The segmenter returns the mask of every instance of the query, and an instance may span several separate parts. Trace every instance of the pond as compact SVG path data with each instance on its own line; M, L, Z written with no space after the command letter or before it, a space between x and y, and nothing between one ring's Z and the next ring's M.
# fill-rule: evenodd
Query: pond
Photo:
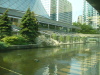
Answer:
M61 45L60 47L52 48L39 48L23 50L18 50L3 52L0 53L0 75L100 75L100 44L98 43L88 43L86 44L81 44L65 45Z

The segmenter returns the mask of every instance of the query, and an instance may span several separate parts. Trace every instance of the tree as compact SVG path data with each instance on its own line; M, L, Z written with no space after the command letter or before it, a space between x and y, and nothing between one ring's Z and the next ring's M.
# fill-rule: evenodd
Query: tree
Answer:
M25 14L22 18L20 27L21 27L20 33L21 33L23 37L25 37L28 42L33 43L35 39L38 35L38 25L37 20L34 15L34 12L31 12L30 9L29 7Z
M77 26L81 28L81 30L77 30L78 33L89 34L97 34L97 30L93 29L92 26L88 25L84 23L84 24L74 22L73 25Z
M11 36L12 30L11 23L7 13L8 13L8 10L7 10L3 13L4 14L0 16L0 38L2 38L6 36Z

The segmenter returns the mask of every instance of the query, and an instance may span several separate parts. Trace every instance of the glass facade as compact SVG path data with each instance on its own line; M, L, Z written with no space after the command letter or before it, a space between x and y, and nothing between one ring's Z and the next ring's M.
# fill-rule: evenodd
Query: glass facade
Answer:
M83 22L90 25L94 28L97 28L98 22L97 24L98 20L99 19L97 19L99 15L98 14L97 10L90 5L86 0L84 0L83 13Z
M52 20L61 21L59 22L67 23L67 25L72 25L72 7L71 3L66 0L41 0L43 5L45 9L48 13L49 15Z
M58 20L59 21L69 24L67 25L72 25L72 7L71 3L66 0L59 0L59 5L58 9L59 7L58 14L59 17Z
M57 8L58 10L57 5L57 0L51 0L50 9L50 18L53 20L57 20Z
M32 9L30 10L35 12L35 14L48 18L49 18L49 16L45 10L41 2L41 0L0 0L0 7L5 8L7 8L17 10L21 12L25 12L28 8Z
M17 25L18 27L20 24L20 22L22 17L27 9L30 8L32 12L33 10L34 12L37 16L36 17L40 23L44 22L45 25L42 25L47 28L49 24L50 29L51 28L54 28L55 26L59 28L61 27L65 28L63 27L68 28L72 28L79 29L79 28L72 26L66 26L69 25L73 22L71 22L72 20L72 14L67 14L70 12L68 11L67 10L72 10L71 7L71 4L69 3L70 6L67 5L66 4L67 4L65 1L67 0L62 0L64 1L63 3L65 3L66 6L63 6L64 5L62 4L63 5L61 6L60 2L61 0L0 0L0 14L5 13L3 12L7 9L9 9L9 12L8 13L13 26ZM63 13L59 12L61 11L64 11ZM66 24L69 22L70 22L70 24ZM66 8L66 11L63 10L65 10L65 9ZM45 3L47 4L42 4ZM59 21L61 22L56 22ZM65 7L64 9L63 7L64 7ZM54 21L55 20L57 21Z
M42 3L46 11L49 15L50 17L50 6L51 0L41 0Z

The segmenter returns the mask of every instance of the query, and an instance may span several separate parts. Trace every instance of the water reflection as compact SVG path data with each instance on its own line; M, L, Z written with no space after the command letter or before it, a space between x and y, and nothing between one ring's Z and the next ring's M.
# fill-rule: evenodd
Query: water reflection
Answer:
M90 44L81 44L65 45L60 46L62 47L54 48L41 48L29 50L20 50L4 53L0 53L0 67L2 64L2 66L7 68L12 71L6 71L9 73L5 74L5 70L1 68L0 69L0 74L3 75L15 75L14 72L16 72L16 75L21 75L19 74L26 75L100 75L99 71L100 65L100 50L99 52L100 47L99 46L100 44L92 43ZM38 62L33 60L36 59L38 60Z

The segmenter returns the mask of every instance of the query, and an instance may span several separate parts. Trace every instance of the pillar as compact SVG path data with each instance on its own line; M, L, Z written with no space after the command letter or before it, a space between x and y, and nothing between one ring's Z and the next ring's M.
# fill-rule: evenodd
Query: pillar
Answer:
M49 27L49 23L48 26L48 31L50 28Z

